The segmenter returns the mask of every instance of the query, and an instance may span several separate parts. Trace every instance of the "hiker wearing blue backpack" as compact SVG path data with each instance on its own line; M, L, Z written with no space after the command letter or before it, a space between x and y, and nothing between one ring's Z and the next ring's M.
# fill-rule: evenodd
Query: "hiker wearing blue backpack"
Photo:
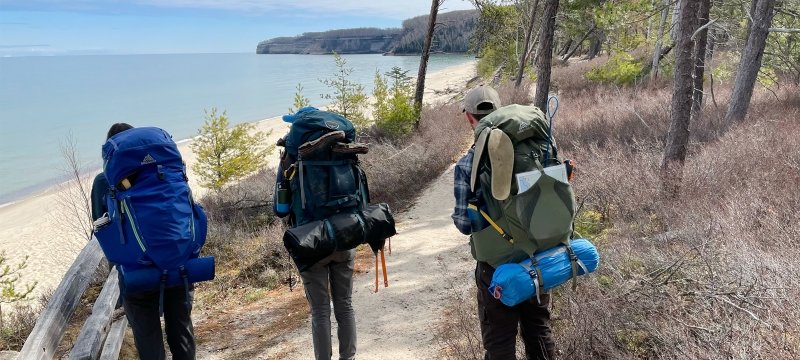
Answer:
M91 193L94 232L108 260L117 267L123 308L133 332L135 344L140 359L166 360L160 317L164 316L166 338L173 359L195 359L195 341L191 316L193 292L193 283L213 278L213 258L198 258L206 233L206 219L201 207L194 203L186 181L185 166L171 136L159 128L136 128L124 123L116 123L109 129L106 143L103 147L104 171L95 177Z
M489 212L482 196L490 192L506 192L506 197L511 189L502 189L509 186L498 181L491 183L490 175L476 176L475 164L482 166L486 158L490 158L495 176L505 173L510 179L512 169L506 160L514 158L514 151L506 143L490 138L488 142L489 154L475 157L475 147L471 148L456 164L454 172L454 184L455 206L452 216L455 225L462 234L469 235L473 255L476 259L475 279L478 290L477 300L482 339L486 360L516 359L516 339L519 327L527 359L555 359L555 347L550 328L549 293L538 294L538 298L510 307L491 295L489 289L496 267L502 263L521 260L526 257L514 258L520 254L511 253L505 239L509 237L495 223L489 224L479 214ZM490 86L479 86L469 91L464 98L463 109L467 120L474 130L482 119L500 108L501 102L498 93ZM496 239L484 240L487 234L498 229L502 238L495 234ZM491 261L480 255L490 251L495 258Z

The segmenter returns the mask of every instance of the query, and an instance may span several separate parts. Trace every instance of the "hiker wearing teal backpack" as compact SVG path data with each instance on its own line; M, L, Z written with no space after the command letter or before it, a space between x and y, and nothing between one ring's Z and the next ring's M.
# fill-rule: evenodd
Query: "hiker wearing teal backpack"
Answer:
M524 116L512 116L518 119L525 116L544 117L536 107L512 105L502 108L498 93L489 86L480 86L468 92L464 99L464 113L469 123L476 132L476 144L457 162L454 172L455 209L452 217L455 225L462 234L469 235L472 254L477 261L475 274L479 320L486 360L516 359L516 339L519 328L527 359L555 359L555 347L550 328L549 294L543 293L532 299L511 307L507 306L490 294L489 289L496 267L505 263L518 262L527 258L533 253L535 245L528 242L525 236L520 236L508 226L508 220L499 215L497 198L504 200L517 191L517 184L510 180L517 167L533 167L532 163L518 160L517 152L523 150L522 146L515 147L500 125L495 126L486 120L505 118L500 113L507 115L517 113ZM556 159L555 146L543 145L540 140L524 152L537 158L550 149L549 157ZM538 123L526 122L516 124L518 133L527 132L528 126ZM515 122L502 120L506 123Z
M383 247L385 239L395 234L394 222L387 204L369 204L369 192L366 175L360 166L358 155L367 153L368 145L356 142L356 131L352 123L341 115L305 106L293 114L283 116L283 120L291 124L290 132L276 144L283 148L274 191L273 210L278 217L285 218L288 226L283 238L284 244L298 269L311 310L311 325L315 360L330 360L334 353L332 348L331 307L337 322L338 358L342 360L354 360L356 353L356 323L352 300L353 275L356 247L366 242L376 254Z

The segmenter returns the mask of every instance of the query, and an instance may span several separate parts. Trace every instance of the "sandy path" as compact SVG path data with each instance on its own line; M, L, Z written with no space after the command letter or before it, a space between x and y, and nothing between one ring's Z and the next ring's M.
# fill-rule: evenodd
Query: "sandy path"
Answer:
M426 189L416 204L398 218L398 234L392 240L393 255L386 257L390 284L388 288L381 287L378 293L374 293L374 270L354 278L353 304L356 314L358 341L357 359L439 359L433 328L450 293L447 288L452 287L459 291L467 291L473 284L472 278L474 263L471 257L467 237L460 234L453 225L450 215L453 208L453 166ZM266 350L257 358L262 359L274 358L278 354L291 354L284 359L311 359L314 355L309 320L296 331L286 335L280 346ZM338 347L335 334L335 320L333 320L334 353Z

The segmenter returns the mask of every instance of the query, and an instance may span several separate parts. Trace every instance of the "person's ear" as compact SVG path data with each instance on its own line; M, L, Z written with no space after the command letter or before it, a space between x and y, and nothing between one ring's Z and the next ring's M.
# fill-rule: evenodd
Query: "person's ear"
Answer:
M475 118L474 115L468 112L465 112L465 114L470 124L473 128L477 125L478 121L479 120Z

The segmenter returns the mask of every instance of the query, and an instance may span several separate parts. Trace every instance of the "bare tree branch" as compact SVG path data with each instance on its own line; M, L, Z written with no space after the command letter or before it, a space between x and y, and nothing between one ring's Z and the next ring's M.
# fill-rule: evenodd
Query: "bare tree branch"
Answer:
M91 187L90 180L86 175L84 165L81 163L77 148L77 141L70 132L60 144L59 148L65 164L64 172L67 177L67 181L59 186L57 197L57 202L62 213L55 215L55 222L67 233L76 235L85 240L90 240L92 236Z
M800 28L769 28L769 32L789 33L800 33Z

